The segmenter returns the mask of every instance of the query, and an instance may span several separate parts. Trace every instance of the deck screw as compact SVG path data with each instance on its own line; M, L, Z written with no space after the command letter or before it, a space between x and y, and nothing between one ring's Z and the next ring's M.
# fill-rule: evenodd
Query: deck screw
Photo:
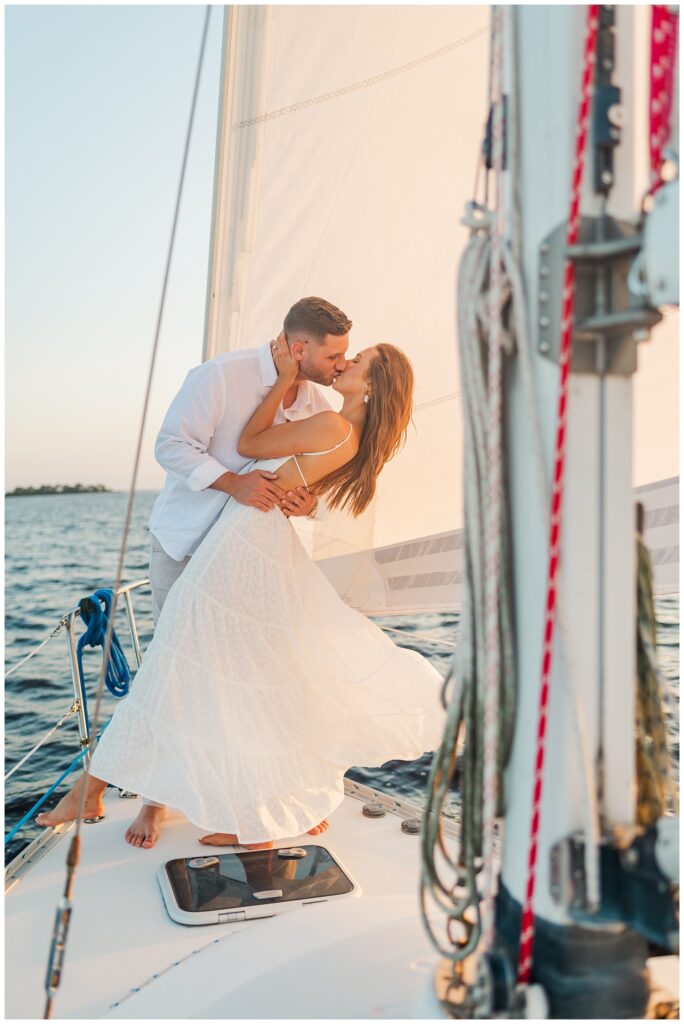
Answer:
M548 342L544 341L539 344L539 351L543 354L548 354L550 347Z
M544 316L540 318L539 324L541 328L545 329L549 327L550 323L550 321L548 317Z

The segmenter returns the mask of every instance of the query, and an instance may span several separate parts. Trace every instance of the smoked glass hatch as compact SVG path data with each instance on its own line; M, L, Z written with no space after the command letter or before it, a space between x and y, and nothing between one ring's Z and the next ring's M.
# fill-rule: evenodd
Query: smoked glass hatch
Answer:
M191 912L238 909L273 903L322 899L351 892L355 886L327 849L314 845L297 848L297 856L281 856L285 852L274 849L230 853L198 858L181 858L167 862L166 870L180 910Z

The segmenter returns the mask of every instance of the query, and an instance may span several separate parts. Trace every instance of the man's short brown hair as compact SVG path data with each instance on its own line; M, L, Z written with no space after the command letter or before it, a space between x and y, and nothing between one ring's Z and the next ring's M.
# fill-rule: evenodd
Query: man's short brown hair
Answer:
M306 332L318 340L322 340L328 334L339 336L346 334L352 328L352 323L340 309L320 297L304 297L293 305L286 316L284 322L284 329L287 337L298 331Z

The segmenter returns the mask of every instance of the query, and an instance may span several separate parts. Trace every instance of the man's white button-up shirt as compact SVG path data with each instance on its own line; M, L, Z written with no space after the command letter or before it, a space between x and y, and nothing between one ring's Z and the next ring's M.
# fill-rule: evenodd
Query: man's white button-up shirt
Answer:
M269 343L259 348L225 353L203 363L190 371L167 412L155 445L155 458L167 472L166 481L152 511L149 527L167 553L177 561L194 552L222 511L230 495L209 486L227 471L238 473L253 461L238 454L237 445L242 429L277 378ZM310 381L300 382L297 399L288 409L278 408L275 423L300 419L331 408L320 389Z

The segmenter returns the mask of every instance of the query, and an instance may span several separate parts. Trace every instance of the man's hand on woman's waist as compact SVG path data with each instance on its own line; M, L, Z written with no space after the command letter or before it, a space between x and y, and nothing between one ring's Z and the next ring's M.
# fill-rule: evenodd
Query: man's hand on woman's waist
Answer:
M267 511L280 504L285 497L285 492L276 484L277 474L263 470L254 470L244 474L226 472L212 483L211 487L228 494L240 503Z

